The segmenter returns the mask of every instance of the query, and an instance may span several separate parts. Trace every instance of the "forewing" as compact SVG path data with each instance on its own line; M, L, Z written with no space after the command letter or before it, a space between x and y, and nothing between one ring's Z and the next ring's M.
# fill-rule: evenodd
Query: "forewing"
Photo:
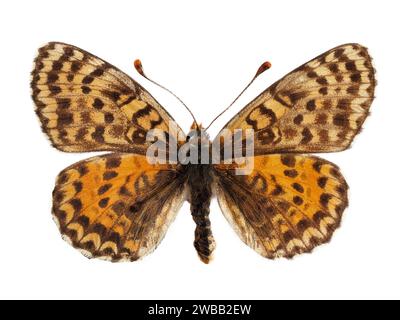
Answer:
M297 152L301 153L318 152L331 152L343 150L348 148L354 137L360 130L363 123L368 114L370 106L374 97L375 79L370 57L366 48L358 44L346 44L330 50L296 69L278 81L261 94L243 109L231 120L227 123L224 129L253 129L255 133L254 146L254 154L266 154L284 152ZM223 135L221 130L217 140Z
M339 226L343 212L347 205L347 185L337 166L325 160L313 156L293 155L270 155L266 156L255 156L254 169L250 175L236 175L235 169L228 169L222 165L215 165L215 190L221 208L225 216L239 236L246 244L263 256L272 259L279 257L290 258L297 254L310 251L315 247L329 241L335 229Z
M99 151L124 151L145 154L149 144L146 140L146 135L149 130L154 129L162 130L168 136L169 127L172 123L177 131L182 134L181 130L172 118L150 94L141 86L127 75L110 64L83 50L67 44L51 42L39 49L39 53L35 60L31 83L33 99L36 105L36 112L40 119L43 130L49 137L54 147L60 150L70 152Z
M181 174L176 166L168 165L150 165L144 156L128 154L110 154L92 158L77 163L64 170L59 174L53 194L53 216L58 225L63 238L81 251L88 257L96 257L113 261L132 261L141 258L154 250L163 238L168 227L173 220L185 197L185 189Z

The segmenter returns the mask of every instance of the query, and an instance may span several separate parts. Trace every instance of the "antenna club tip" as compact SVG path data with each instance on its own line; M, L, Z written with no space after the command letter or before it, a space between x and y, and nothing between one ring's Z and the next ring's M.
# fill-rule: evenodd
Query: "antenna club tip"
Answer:
M141 59L136 59L134 62L134 66L137 72L143 76L144 76L144 73L141 61L139 60Z
M255 75L256 77L263 73L265 71L271 68L272 64L268 61L265 62L261 65L257 71L256 75Z

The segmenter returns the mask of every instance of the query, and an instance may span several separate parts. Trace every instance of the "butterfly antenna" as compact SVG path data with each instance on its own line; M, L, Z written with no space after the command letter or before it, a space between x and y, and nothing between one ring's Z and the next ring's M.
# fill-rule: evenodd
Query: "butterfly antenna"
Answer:
M221 113L216 116L206 128L205 130L206 130L221 116L228 110L230 109L230 108L242 95L251 85L259 75L260 75L271 67L271 63L267 61L266 61L259 67L255 75L252 79L241 92L232 102L229 106L224 109Z
M158 83L146 76L146 74L144 73L141 61L138 59L137 58L134 62L134 66L137 72L142 76L152 83L163 89L168 92L172 95L185 107L192 117L197 127L199 127L198 123L194 115L188 106L175 94L170 90L162 85Z

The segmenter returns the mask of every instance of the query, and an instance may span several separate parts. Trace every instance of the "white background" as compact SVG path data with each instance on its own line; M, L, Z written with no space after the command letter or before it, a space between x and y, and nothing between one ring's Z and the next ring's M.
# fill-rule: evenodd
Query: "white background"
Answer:
M399 1L391 1L269 1L40 1L1 1L0 8L1 47L0 52L0 135L2 148L0 182L0 298L39 298L208 299L349 298L400 298L400 248L399 237L400 213L398 202L400 189L399 148L400 111L399 102ZM313 254L300 256L291 261L263 259L240 241L223 217L215 201L211 208L212 225L217 244L214 261L208 265L201 264L192 245L195 228L186 203L158 249L140 262L120 264L85 259L81 254L62 241L50 215L51 194L58 171L90 154L64 154L52 148L39 128L30 96L29 75L36 49L48 41L60 41L73 44L97 55L119 67L147 87L186 130L192 122L188 114L176 100L139 77L133 69L133 60L141 57L146 73L175 92L191 107L197 118L206 124L229 103L246 84L263 61L268 60L273 64L210 132L214 135L227 120L263 89L297 66L333 47L348 42L358 42L369 47L377 71L378 85L370 116L350 150L336 154L322 155L340 166L350 186L350 206L346 211L342 225L329 244L316 249Z

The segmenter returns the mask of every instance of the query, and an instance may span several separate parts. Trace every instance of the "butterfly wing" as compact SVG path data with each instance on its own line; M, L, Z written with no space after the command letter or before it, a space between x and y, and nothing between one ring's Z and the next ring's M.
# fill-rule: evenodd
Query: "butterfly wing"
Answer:
M81 49L67 44L52 42L39 49L32 73L32 96L36 106L36 112L40 119L43 130L49 137L54 147L60 150L70 152L101 151L123 151L144 154L149 146L145 136L150 129L158 129L168 134L171 122L175 126L178 134L184 134L172 118L161 106L143 87L117 68L95 56Z
M64 239L77 248L88 257L96 257L113 261L131 261L136 260L152 252L161 241L185 198L185 189L183 179L177 167L172 165L155 165L149 164L145 156L130 154L108 154L79 162L62 171L59 175L53 194L53 216Z
M325 160L313 156L293 155L267 155L254 157L254 171L249 175L236 175L235 169L228 169L222 165L214 165L215 181L214 187L220 206L225 216L239 236L246 244L263 256L272 259L279 257L285 257L290 258L297 254L310 251L315 247L329 241L335 229L339 226L343 212L347 204L347 185L337 166Z
M373 97L375 85L374 71L367 49L357 44L346 44L330 50L293 71L267 89L230 120L224 128L232 131L236 129L253 129L255 134L253 143L254 151L254 168L252 173L246 176L237 175L232 166L214 165L215 179L215 189L222 211L242 240L260 254L268 258L289 257L305 252L309 252L315 247L330 240L335 229L339 226L342 214L347 204L347 184L335 165L317 157L293 154L293 153L332 152L346 149L359 131L368 113ZM230 139L226 141L226 131L222 130L216 139L220 139L229 146Z
M366 48L358 44L346 44L330 50L296 69L271 86L250 103L225 125L224 129L253 129L255 133L254 146L254 154L264 154L284 152L331 152L343 150L348 148L355 135L359 132L364 121L368 114L370 106L374 97L375 79L370 57ZM222 130L217 139L222 136Z

